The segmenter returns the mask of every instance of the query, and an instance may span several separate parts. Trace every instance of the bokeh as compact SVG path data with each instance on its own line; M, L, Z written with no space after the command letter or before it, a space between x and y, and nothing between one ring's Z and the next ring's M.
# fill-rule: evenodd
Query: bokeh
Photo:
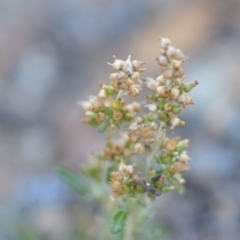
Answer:
M58 177L54 171L56 164L62 163L76 170L88 161L91 154L100 150L105 138L89 127L82 124L83 112L77 103L98 91L100 83L107 82L111 69L105 62L111 62L113 54L125 60L130 53L134 59L147 61L147 72L145 76L158 76L160 72L155 59L159 51L158 36L167 37L190 58L185 64L186 81L198 80L199 86L190 93L197 105L188 107L181 117L189 123L186 127L180 127L177 133L183 137L192 139L188 154L192 157L191 171L185 174L187 181L187 191L183 197L173 192L160 196L156 204L157 211L155 221L167 230L167 240L213 240L240 239L240 84L239 80L240 44L240 0L217 1L163 0L92 0L88 1L78 0L33 0L0 0L0 7L0 176L0 240L36 239L65 240L73 233L77 236L77 232L86 227L86 215L94 215L95 210L90 204L86 206L83 199ZM85 237L75 239L89 239Z

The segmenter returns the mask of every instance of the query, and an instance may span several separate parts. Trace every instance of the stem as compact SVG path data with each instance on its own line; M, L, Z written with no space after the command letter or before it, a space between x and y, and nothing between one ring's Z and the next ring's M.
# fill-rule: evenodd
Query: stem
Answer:
M161 147L162 144L165 137L166 132L165 123L160 121L160 125L157 133L154 145L151 152L147 158L146 163L146 172L148 172L149 168L153 165L153 161L156 154Z
M134 240L134 223L133 225L134 220L133 216L133 212L129 213L127 220L125 224L125 229L124 240Z

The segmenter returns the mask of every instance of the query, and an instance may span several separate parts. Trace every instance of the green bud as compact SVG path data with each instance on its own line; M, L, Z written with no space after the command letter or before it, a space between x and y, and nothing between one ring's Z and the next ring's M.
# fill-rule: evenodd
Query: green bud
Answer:
M109 118L108 121L109 125L115 125L116 122L115 121L113 118Z
M133 115L130 113L125 113L123 116L123 117L126 122L130 122L133 118Z
M197 84L198 86L198 82L196 81L192 82L189 82L184 84L183 87L184 91L186 92L190 92Z
M102 112L108 115L112 115L113 113L113 109L111 108L104 108L106 109L102 110Z
M175 106L172 108L172 112L176 114L179 114L183 109L183 107L179 106Z
M116 93L116 89L112 86L110 86L104 85L103 88L106 92L108 96L109 95L114 95Z
M157 183L156 181L154 185L157 189L162 190L164 186L164 184L159 181L157 181Z
M177 145L177 152L181 152L185 150L186 150L186 148L190 145L190 141L187 139L180 141Z
M114 158L114 162L115 160L118 164L119 162L120 164L121 160L122 157L118 155L117 154Z
M170 177L172 175L170 171L167 169L166 168L163 172L163 175L167 176L165 177Z
M112 102L112 105L113 109L117 110L121 110L123 107L123 103L121 102L122 101L116 100Z
M98 126L99 124L98 120L95 118L90 119L88 120L88 124L92 126Z
M165 101L162 99L160 101L159 99L158 107L160 110L164 110Z
M165 186L162 188L162 192L165 193L175 189L174 186Z
M96 114L94 112L88 111L85 113L87 117L92 118L96 118Z
M148 114L148 120L151 122L156 120L157 118L156 114L151 112Z
M126 185L122 185L119 190L119 191L121 194L125 194L129 193L129 189Z
M172 163L172 157L168 154L166 154L162 156L162 163Z
M139 193L143 193L147 191L141 186L137 184L135 187L135 190Z
M172 178L175 180L180 184L184 184L186 181L182 178L181 174L177 173L176 173L172 175Z
M166 112L162 112L158 114L159 121L160 120L164 122L167 122L169 119L168 114Z
M147 98L153 101L156 101L157 99L155 95L153 94L149 95L148 94Z

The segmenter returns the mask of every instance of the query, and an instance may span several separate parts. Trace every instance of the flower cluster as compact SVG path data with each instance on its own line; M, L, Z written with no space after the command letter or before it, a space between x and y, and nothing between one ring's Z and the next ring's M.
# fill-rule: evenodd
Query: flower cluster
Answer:
M101 84L100 86L101 88L97 96L91 96L89 100L80 102L80 104L86 112L87 118L83 121L93 126L99 126L99 131L103 132L109 128L113 128L118 127L119 129L121 123L131 121L138 111L140 110L141 106L138 102L133 102L126 105L122 97L125 95L129 95L133 97L138 96L141 89L142 82L140 79L140 72L146 70L140 67L146 62L135 60L131 62L131 56L128 57L126 61L118 59L114 56L114 60L113 64L109 63L116 72L110 75L110 85Z
M134 97L139 95L141 88L142 90L141 86L142 82L140 78L140 72L143 72L145 69L141 67L147 62L137 60L131 61L131 56L129 55L126 61L125 61L118 59L114 56L114 62L112 63L108 63L116 72L111 74L110 76L111 84L116 89L125 91L127 94Z
M194 103L191 97L186 95L185 93L189 92L199 83L196 81L192 82L184 83L183 82L185 75L182 65L186 58L180 49L177 49L170 44L170 40L165 38L160 38L160 44L161 46L160 55L157 60L162 69L162 74L155 79L149 77L143 80L147 88L152 91L152 94L147 97L155 103L147 105L147 106L151 112L157 112L159 120L163 122L172 129L179 125L185 125L185 122L178 118L178 115L186 106Z
M126 165L122 159L119 165L118 170L111 173L111 177L110 184L112 188L112 197L115 198L120 197L118 196L130 193L130 180L134 170L135 165Z
M123 123L130 124L122 131L126 133L119 142L110 137L108 140L104 150L97 155L99 159L109 163L109 178L113 198L117 198L122 195L127 195L136 196L136 194L145 192L152 197L158 196L163 192L167 192L174 189L182 192L182 186L185 182L180 173L190 170L188 164L190 159L187 154L186 150L190 143L188 139L181 140L180 137L170 138L165 135L171 133L176 126L181 125L186 125L186 122L180 119L178 115L186 106L194 103L191 97L187 95L199 82L196 81L184 83L185 74L182 67L183 63L187 58L180 49L178 49L171 45L170 40L166 38L160 38L160 54L157 61L161 68L161 74L156 79L148 77L142 81L139 74L146 69L141 68L146 62L136 60L132 61L130 55L125 62L119 59L114 56L114 63L107 63L116 71L110 75L110 85L100 84L101 89L97 96L91 96L89 100L81 103L86 112L86 117L85 122L94 126L98 126L100 132L115 130L117 128L121 128ZM125 95L133 97L138 96L142 87L142 82L151 93L148 97L149 103L144 106L149 112L139 115L142 106L139 102L134 102L126 104L124 100ZM141 155L146 159L145 170L137 163L136 156ZM134 164L126 164L134 160Z

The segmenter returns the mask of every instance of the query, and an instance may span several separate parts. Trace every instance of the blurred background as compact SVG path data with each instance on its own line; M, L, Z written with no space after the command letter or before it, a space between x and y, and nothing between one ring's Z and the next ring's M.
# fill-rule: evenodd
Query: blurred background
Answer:
M0 0L0 179L0 240L33 240L35 235L40 239L53 240L66 240L74 229L84 227L86 223L83 218L89 211L76 193L56 175L54 169L56 164L61 163L76 169L87 160L93 151L97 152L103 145L104 136L98 134L96 130L82 124L83 110L76 104L80 100L84 100L99 90L99 84L107 82L111 69L105 62L111 62L113 54L125 60L130 53L134 59L147 60L147 76L157 77L160 72L154 59L159 53L158 36L167 37L190 58L185 63L186 81L197 80L201 84L190 93L197 105L188 107L181 117L188 122L187 126L176 131L181 137L192 139L188 154L192 157L191 166L192 170L185 174L187 191L183 197L174 192L163 195L157 202L157 222L167 230L167 239L190 240L236 240L240 239L240 86L239 78L240 44L240 0L217 1L199 0L194 1L186 0L92 0L88 1L78 0L33 0ZM80 209L80 215L76 209Z

